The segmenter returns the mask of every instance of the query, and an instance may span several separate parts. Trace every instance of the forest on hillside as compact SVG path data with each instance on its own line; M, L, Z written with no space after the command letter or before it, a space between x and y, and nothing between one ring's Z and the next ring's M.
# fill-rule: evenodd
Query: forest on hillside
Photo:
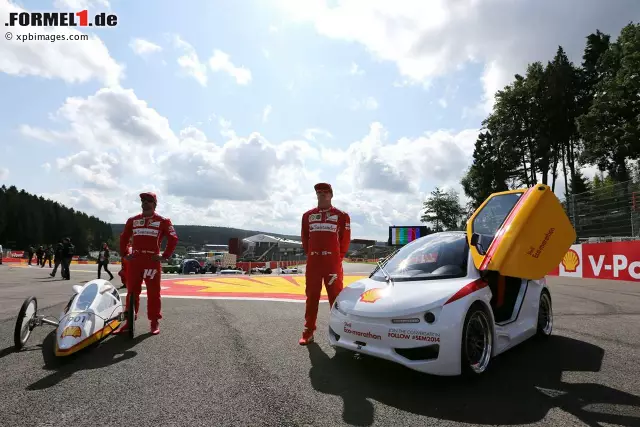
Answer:
M98 249L102 242L110 241L113 236L111 225L95 217L62 205L57 202L19 190L14 186L7 187L3 185L0 189L0 243L5 249L20 250L26 251L30 247L54 245L65 237L70 237L75 247L76 255L86 255L89 251Z

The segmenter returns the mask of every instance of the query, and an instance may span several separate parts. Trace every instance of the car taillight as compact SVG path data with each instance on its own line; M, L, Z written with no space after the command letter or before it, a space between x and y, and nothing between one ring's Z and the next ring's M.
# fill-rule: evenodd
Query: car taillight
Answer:
M453 295L444 305L454 302L466 296L483 288L487 286L488 283L483 279L478 279L466 285Z

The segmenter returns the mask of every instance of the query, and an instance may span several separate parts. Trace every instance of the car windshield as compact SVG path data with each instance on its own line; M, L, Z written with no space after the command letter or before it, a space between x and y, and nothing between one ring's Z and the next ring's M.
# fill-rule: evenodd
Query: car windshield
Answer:
M92 283L86 287L79 296L77 301L76 308L78 310L87 310L91 304L94 300L98 292L98 286L96 283Z
M412 242L403 247L385 263L383 263L383 268L391 277L395 281L427 280L460 277L464 277L467 272L468 246L466 240L466 233L442 232L428 235ZM384 281L386 277L380 268L376 268L371 278L375 280Z

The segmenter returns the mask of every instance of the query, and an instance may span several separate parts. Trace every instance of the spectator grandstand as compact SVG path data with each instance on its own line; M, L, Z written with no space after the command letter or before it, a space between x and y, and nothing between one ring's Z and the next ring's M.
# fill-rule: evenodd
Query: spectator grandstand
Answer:
M242 239L243 251L239 261L261 262L270 261L304 261L306 258L303 251L302 242L264 234L259 234Z
M246 262L293 261L306 262L306 258L300 241L292 240L265 234L259 234L242 239L242 253L238 261ZM355 260L358 259L375 259L387 256L395 248L386 246L386 242L378 242L374 240L369 240L353 239L350 244L347 258Z

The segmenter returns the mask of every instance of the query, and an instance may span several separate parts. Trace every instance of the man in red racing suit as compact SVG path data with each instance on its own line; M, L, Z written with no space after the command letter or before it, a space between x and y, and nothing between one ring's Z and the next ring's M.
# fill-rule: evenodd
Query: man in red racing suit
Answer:
M127 245L132 236L132 253L126 257L128 263L127 267L126 280L127 291L135 294L135 307L136 319L139 308L140 297L142 282L145 282L147 290L147 310L151 333L159 334L159 321L162 317L161 312L161 260L167 260L173 253L178 242L178 238L170 219L159 215L155 211L157 204L157 196L153 193L141 193L142 213L128 219L120 238L120 253L125 254ZM168 240L167 245L164 251L160 256L160 244L165 236ZM127 321L123 327L118 330L119 333L128 330Z
M315 188L319 206L306 212L302 216L302 226L301 233L303 248L307 258L307 264L305 273L306 285L305 327L299 345L306 345L314 340L313 334L315 330L320 296L323 282L327 291L330 309L343 287L343 273L342 262L348 250L351 236L349 215L345 212L335 208L330 204L333 194L331 184L320 183L315 185Z

